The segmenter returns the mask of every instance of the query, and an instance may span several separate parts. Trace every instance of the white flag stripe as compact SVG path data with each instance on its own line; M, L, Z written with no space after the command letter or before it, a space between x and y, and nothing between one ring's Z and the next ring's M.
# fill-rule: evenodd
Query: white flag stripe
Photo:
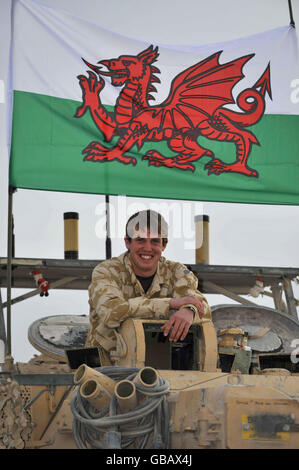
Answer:
M42 5L35 0L16 0L14 7L14 34L13 38L14 74L13 89L81 101L81 90L76 76L87 73L87 68L81 58L95 64L100 60L113 58L124 54L135 55L146 48L150 44L113 33L102 27L75 17L66 12ZM292 83L299 78L296 29L288 25L273 30L236 40L204 45L179 46L152 44L159 47L159 56L155 65L160 69L160 84L156 84L155 104L161 103L168 96L172 79L186 68L221 50L220 63L225 63L248 54L256 55L246 63L243 69L244 77L233 89L234 98L244 89L254 85L270 62L273 101L267 96L265 114L298 114L299 106L291 97L294 90ZM121 89L111 85L110 78L106 78L106 85L101 94L103 104L114 105Z

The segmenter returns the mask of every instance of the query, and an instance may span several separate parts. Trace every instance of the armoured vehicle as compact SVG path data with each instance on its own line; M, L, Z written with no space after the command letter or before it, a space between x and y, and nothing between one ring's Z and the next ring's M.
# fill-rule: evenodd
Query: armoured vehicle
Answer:
M7 307L7 302L1 303L1 342L5 347L5 360L1 373L0 396L1 448L37 448L59 449L79 448L232 449L293 449L299 447L299 381L298 350L299 326L292 284L299 274L299 269L287 268L217 266L206 263L198 263L188 266L199 278L199 289L204 293L220 293L238 302L212 306L212 321L193 325L184 341L171 343L162 336L160 328L163 321L127 319L119 329L118 346L110 364L103 360L97 348L84 348L88 325L88 315L56 315L38 319L28 329L28 339L38 352L28 363L14 363L4 329L3 308ZM99 262L74 259L55 260L12 258L12 286L16 287L32 287L30 272L39 271L52 288L87 289L93 267ZM245 294L261 291L261 282L263 294L273 296L274 308L264 307L249 299ZM7 258L0 258L1 288L7 284ZM26 296L43 293L40 285ZM11 305L24 299L24 295L11 300ZM286 303L281 299L284 291Z
M88 315L55 315L37 320L28 329L28 339L38 352L28 363L14 362L11 344L11 305L35 295L47 295L49 289L87 289L92 270L99 261L76 259L23 259L15 257L13 251L12 195L15 188L10 186L8 212L8 258L0 258L0 288L7 288L7 301L0 304L0 449L69 449L84 448L125 449L299 449L299 350L299 325L292 283L299 275L299 269L291 268L210 265L207 259L196 256L196 263L188 267L198 276L200 292L221 294L236 302L212 306L212 321L192 325L184 341L171 343L160 334L162 321L127 319L119 329L117 348L108 364L97 348L84 348L88 325ZM171 151L179 152L178 156L167 158L158 152L149 149L142 157L152 165L193 170L195 161L205 155L213 160L205 165L209 173L234 172L255 178L259 174L245 165L252 145L259 142L252 132L242 129L257 121L265 111L264 93L271 95L269 68L250 84L255 99L249 98L247 88L238 97L241 113L225 108L226 104L234 104L230 90L243 77L242 66L255 54L240 57L229 63L219 64L219 51L199 62L204 81L194 86L196 68L186 69L172 82L174 91L160 107L149 105L159 69L151 64L156 61L158 49L151 46L135 55L100 61L107 69L84 62L91 70L83 77L81 60L68 85L61 66L70 54L75 64L75 37L79 36L81 43L84 35L77 24L66 46L66 56L54 53L58 61L52 63L48 52L45 61L38 61L37 50L19 48L28 36L43 45L40 58L44 59L44 40L32 30L20 30L15 44L19 59L29 56L27 61L18 63L19 79L27 88L15 88L20 104L13 129L27 138L13 145L21 173L27 174L21 188L82 191L74 184L32 184L25 179L31 174L41 177L36 164L41 152L46 154L40 171L45 173L51 168L54 176L70 171L74 161L72 148L61 152L59 146L74 140L63 134L69 125L68 116L79 118L83 130L82 139L94 138L94 123L105 138L103 145L93 140L86 148L77 143L78 159L103 161L118 158L124 163L137 163L123 154L135 144L140 148L146 140L169 142ZM115 194L136 195L130 188L134 176L120 172L115 180L115 191L111 191L113 176L105 166L102 180L93 169L83 175L80 165L75 167L76 182L95 174L94 187ZM236 163L213 159L213 152L197 145L193 133L199 131L209 139L236 145ZM127 96L122 90L110 115L97 95L103 88L103 76L110 77L113 86L126 86ZM61 18L55 12L45 19L44 29L52 46L54 30L60 31L64 40L71 27L69 21L63 31ZM15 30L27 23L22 18L36 19L39 32L42 18L22 1L27 16L18 16ZM274 298L274 308L264 307L246 297L250 294L257 299L259 292ZM296 189L295 171L281 173L281 161L277 159L278 181L292 182ZM83 103L75 102L72 94L61 96L61 90L72 89L75 81L82 91ZM44 122L48 127L48 118L43 118L45 106L54 110L58 109L49 125L51 134L36 125ZM76 251L75 237L66 237L65 252L71 255ZM33 289L27 294L11 299L11 287ZM32 77L25 71L35 71L44 89L31 88ZM105 147L112 136L112 129L116 129L119 148ZM51 71L57 71L59 96L54 95L53 75L45 81ZM90 130L82 118L88 107L93 121ZM277 135L273 146L265 149L266 161L271 160L272 152L279 140ZM163 184L170 173L164 173L164 178L151 177L156 185ZM181 111L183 107L196 109L193 119ZM24 157L35 147L30 167ZM39 95L38 101L31 101L29 90ZM214 74L216 65L229 75ZM66 225L76 224L71 217L65 217ZM141 127L136 126L136 116L141 114ZM171 110L171 119L165 128L165 118ZM295 25L289 0L291 27ZM238 179L234 189L238 195L241 184ZM285 91L289 103L290 80ZM184 103L176 107L172 96ZM34 111L27 114L25 100ZM173 179L177 197L179 180ZM60 144L54 152L54 135ZM56 166L65 154L64 166ZM265 190L263 180L256 193ZM248 185L250 196L257 187ZM131 60L142 65L141 73ZM48 154L41 143L50 144ZM120 190L119 183L126 181L125 189ZM214 195L216 185L214 180L210 193ZM179 87L184 82L192 91ZM165 114L152 114L152 110L159 110ZM54 17L54 29L48 28ZM3 312L5 308L7 319L5 326ZM95 72L102 76L95 82ZM210 72L210 88L206 87ZM69 113L64 112L68 101ZM51 129L57 120L57 129ZM146 175L141 181L148 183ZM284 292L286 304L281 300Z

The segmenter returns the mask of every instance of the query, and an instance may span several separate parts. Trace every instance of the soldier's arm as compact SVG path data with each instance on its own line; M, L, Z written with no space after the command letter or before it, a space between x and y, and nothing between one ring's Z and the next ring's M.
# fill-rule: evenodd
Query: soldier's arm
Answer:
M190 327L194 321L198 322L200 318L211 319L211 311L207 301L203 295L197 289L198 285L198 281L195 275L184 266L178 265L174 273L175 278L174 283L173 294L174 298L170 302L170 309L178 309L171 317L161 328L165 336L169 335L169 340L172 341L184 340L188 332Z
M200 318L211 319L211 311L208 303L205 297L198 289L198 278L189 270L185 266L178 263L174 271L173 288L172 295L173 299L170 303L170 309L178 309L182 308L186 305L193 305L199 313L194 316L194 321L198 321Z

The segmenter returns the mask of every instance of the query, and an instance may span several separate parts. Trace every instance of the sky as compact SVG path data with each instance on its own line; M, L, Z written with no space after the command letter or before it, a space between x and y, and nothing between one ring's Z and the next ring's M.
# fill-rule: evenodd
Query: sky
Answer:
M203 213L210 216L210 264L221 265L299 267L299 206L290 206L214 203L205 202L201 203L110 197L112 218L124 213L129 216L136 209L149 207L169 211L170 237L168 246L164 253L167 258L189 264L195 263L194 216ZM42 4L55 6L129 37L166 44L205 44L239 38L289 24L288 0L209 0L187 0L183 2L176 0L109 0L39 0ZM14 196L13 205L16 257L64 259L63 212L79 212L79 259L101 260L105 258L105 240L103 236L104 212L104 196L25 190L18 189ZM33 297L12 307L12 354L15 361L25 362L39 352L32 347L27 339L28 326L37 319L52 315L65 314L88 315L88 296L86 291L51 291L48 298ZM7 102L6 98L10 33L10 0L0 0L0 207L0 257L7 257L7 213L8 157L6 129ZM112 238L112 255L116 256L125 250L122 227L116 226L116 238ZM211 305L233 302L221 296L209 295L208 299ZM299 1L292 0L295 23L299 24ZM272 300L264 296L258 298L258 304L273 307ZM23 289L12 289L13 298L29 291ZM187 224L184 230L177 222L182 220L183 214L187 215ZM293 283L295 295L299 299L299 286ZM2 301L6 300L6 288L1 288ZM182 22L186 27L182 35Z

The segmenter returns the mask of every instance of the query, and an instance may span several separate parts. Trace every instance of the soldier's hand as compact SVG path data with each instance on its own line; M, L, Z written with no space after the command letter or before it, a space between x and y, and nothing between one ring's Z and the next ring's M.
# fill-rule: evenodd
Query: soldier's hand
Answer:
M164 332L164 336L166 336L170 333L169 341L173 341L184 340L189 330L189 329L193 322L193 313L190 309L186 308L181 308L174 313L171 317L161 328Z
M191 296L185 296L187 297L175 298L171 299L170 301L169 308L172 309L179 309L185 305L190 304L194 305L197 308L200 319L202 317L204 312L204 308L203 301L199 298Z

